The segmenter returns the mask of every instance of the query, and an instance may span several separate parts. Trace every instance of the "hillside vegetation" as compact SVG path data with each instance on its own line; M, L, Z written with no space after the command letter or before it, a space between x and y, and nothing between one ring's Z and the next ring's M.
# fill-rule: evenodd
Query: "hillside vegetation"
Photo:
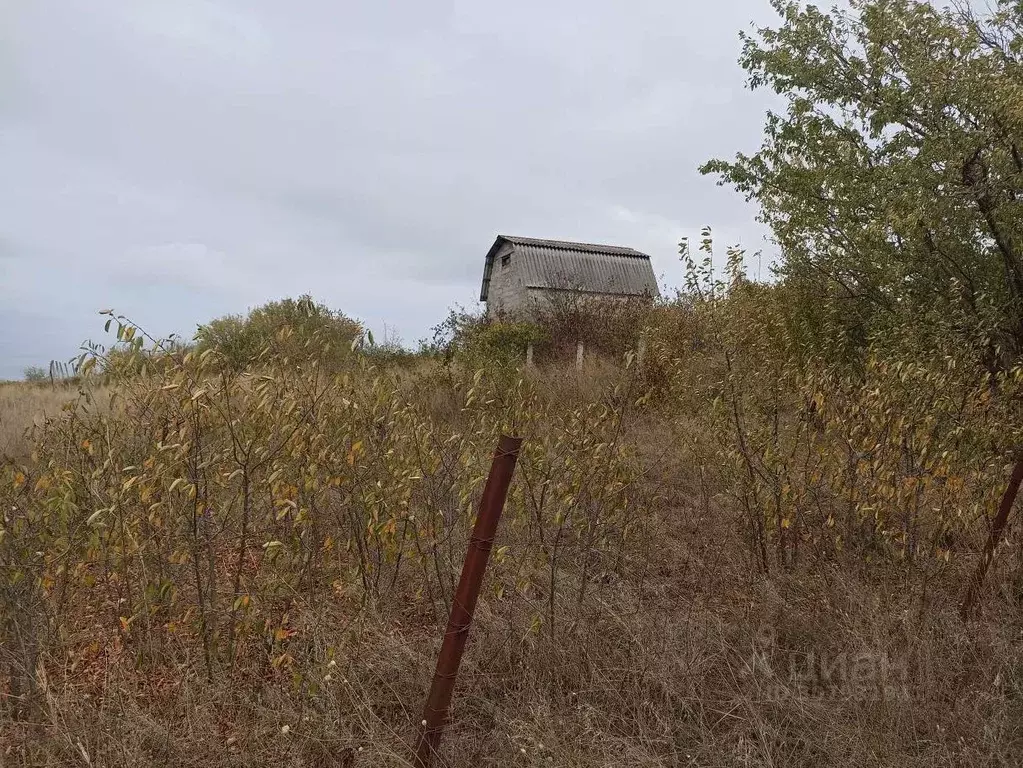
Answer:
M1023 752L1023 553L1013 505L1023 474L1023 160L1022 7L1006 1L983 20L904 0L855 2L847 15L777 2L781 25L747 38L741 59L753 87L770 86L785 97L784 113L768 116L762 150L704 168L757 201L781 248L777 278L765 284L747 279L741 249L716 249L710 230L681 250L688 277L676 296L650 307L605 307L590 301L554 307L535 324L487 322L455 312L418 354L376 349L357 323L306 298L207 325L191 346L150 338L127 318L109 315L118 344L82 354L66 408L41 420L0 467L0 765L407 766L483 482L500 433L526 438L480 600L438 765L676 766L1017 765ZM595 351L580 371L554 340L577 338ZM521 365L529 343L538 349L535 368Z

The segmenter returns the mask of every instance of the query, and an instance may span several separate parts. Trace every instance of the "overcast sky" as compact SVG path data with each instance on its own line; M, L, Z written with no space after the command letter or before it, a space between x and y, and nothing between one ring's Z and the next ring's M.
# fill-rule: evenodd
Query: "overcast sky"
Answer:
M366 322L379 337L385 326L409 343L423 336L455 304L476 307L484 256L496 233L614 243L646 251L668 286L679 284L675 243L711 224L723 245L741 241L751 251L769 246L749 204L696 171L702 160L757 148L767 96L746 92L737 63L739 29L775 22L767 0L704 3L661 0L335 2L323 0L2 0L0 18L0 378L18 378L25 366L71 357L85 338L103 339L99 309L111 307L132 317L156 334L191 334L203 320L305 292Z

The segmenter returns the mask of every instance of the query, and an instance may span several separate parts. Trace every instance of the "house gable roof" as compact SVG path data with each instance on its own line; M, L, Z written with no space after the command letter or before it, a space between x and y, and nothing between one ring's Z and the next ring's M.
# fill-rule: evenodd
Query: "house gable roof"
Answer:
M486 302L495 256L506 243L513 247L513 256L528 288L575 291L597 294L647 296L658 296L659 292L649 256L633 249L617 246L499 235L487 253L480 298Z

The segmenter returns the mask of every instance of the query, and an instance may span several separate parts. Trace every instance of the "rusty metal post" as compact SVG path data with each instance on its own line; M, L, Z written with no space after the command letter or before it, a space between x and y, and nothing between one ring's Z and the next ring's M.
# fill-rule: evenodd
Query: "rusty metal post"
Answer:
M492 465L484 490L438 659L435 674L424 710L423 721L417 742L415 760L415 768L430 768L440 742L451 701L455 682L501 514L504 506L523 438L502 435L496 448Z
M981 596L986 574L994 555L995 550L1002 538L1012 509L1023 481L1023 457L1017 457L1007 486L1002 496L996 516L992 523L981 559L968 585L967 591L960 607L960 617L964 622L971 619Z

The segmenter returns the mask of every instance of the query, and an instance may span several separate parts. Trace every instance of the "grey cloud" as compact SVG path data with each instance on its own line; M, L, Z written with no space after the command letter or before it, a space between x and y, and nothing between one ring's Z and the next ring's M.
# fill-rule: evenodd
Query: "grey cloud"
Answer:
M0 116L0 244L0 314L23 325L0 353L0 377L16 377L35 355L41 363L96 332L95 310L105 305L131 310L154 331L190 333L198 321L306 290L381 329L384 322L409 341L423 335L453 303L474 304L484 252L497 232L617 242L649 251L668 283L679 281L674 243L710 223L724 242L762 247L764 235L744 201L695 172L703 159L757 146L766 97L745 92L736 61L738 29L773 18L766 0L716 4L658 2L445 2L355 3L216 0L69 0L36 0L0 10L0 50L4 51Z

